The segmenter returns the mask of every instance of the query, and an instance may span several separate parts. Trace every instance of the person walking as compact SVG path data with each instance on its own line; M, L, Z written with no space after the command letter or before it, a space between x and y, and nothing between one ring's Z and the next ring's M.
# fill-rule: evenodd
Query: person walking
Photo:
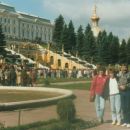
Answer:
M117 126L121 125L121 97L120 95L118 83L116 78L116 74L114 70L113 69L109 69L108 73L110 78L109 79L109 88L110 102L111 107L112 119L112 125L117 125Z
M95 101L96 112L98 120L100 123L103 123L104 112L105 106L105 97L103 96L105 91L105 87L107 87L106 83L107 83L108 78L105 74L105 69L103 67L99 67L101 68L98 68L98 70L97 74L93 76L90 89L90 101Z

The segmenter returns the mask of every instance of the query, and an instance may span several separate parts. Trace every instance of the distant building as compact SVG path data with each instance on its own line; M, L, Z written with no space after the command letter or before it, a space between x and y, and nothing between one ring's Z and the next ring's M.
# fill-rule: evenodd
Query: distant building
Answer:
M95 37L97 37L99 33L101 30L98 24L98 23L100 19L97 15L96 9L97 9L96 5L95 4L93 11L92 18L91 16L92 24L92 30Z
M3 31L7 38L11 38L23 40L23 39L32 40L32 41L36 39L37 38L41 40L43 42L51 42L52 40L53 26L50 21L51 20L44 19L37 16L32 15L20 12L17 12L14 7L1 3L0 4L0 23L2 26Z

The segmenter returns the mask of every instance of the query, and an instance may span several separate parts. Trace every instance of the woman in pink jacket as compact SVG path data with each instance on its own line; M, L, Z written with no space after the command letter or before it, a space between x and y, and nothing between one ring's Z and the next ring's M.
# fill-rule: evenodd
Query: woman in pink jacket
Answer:
M94 101L95 99L95 104L97 117L99 122L102 123L103 123L104 110L105 106L105 96L109 95L108 94L106 95L104 94L106 90L107 85L106 85L108 78L105 74L105 69L101 67L98 69L97 75L94 75L91 83L90 94L90 101Z

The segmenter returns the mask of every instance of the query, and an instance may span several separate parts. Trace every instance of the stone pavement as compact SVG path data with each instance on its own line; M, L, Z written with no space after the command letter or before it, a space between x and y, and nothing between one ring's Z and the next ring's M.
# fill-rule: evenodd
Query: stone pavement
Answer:
M89 99L89 95L88 91L84 90L74 90L74 92L77 97L75 101L76 108L77 112L77 117L86 120L90 120L95 119L96 115L95 110L94 103L91 103L87 100ZM49 106L47 107L34 109L22 110L21 113L21 124L26 124L38 121L43 121L41 120L48 121L46 120L57 118L56 110L56 106L54 104L53 106ZM129 128L124 128L120 126L113 126L109 123L111 122L110 108L108 100L106 104L105 119L104 117L105 123L99 126L94 128L90 128L90 130L124 130ZM6 127L7 126L13 126L18 125L18 116L19 112L18 111L14 111L12 112L0 112L0 122L4 123Z

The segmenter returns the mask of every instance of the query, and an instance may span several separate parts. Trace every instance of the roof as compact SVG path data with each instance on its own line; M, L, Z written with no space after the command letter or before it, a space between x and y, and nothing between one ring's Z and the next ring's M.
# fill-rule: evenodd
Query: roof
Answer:
M5 3L1 3L0 1L0 12L4 13L2 12L9 12L7 13L18 15L18 18L21 19L30 21L34 22L38 22L43 23L51 24L50 20L42 18L41 17L30 14L24 12L16 11L14 7L6 4Z
M0 9L5 9L12 12L16 12L14 7L4 3L0 2Z

